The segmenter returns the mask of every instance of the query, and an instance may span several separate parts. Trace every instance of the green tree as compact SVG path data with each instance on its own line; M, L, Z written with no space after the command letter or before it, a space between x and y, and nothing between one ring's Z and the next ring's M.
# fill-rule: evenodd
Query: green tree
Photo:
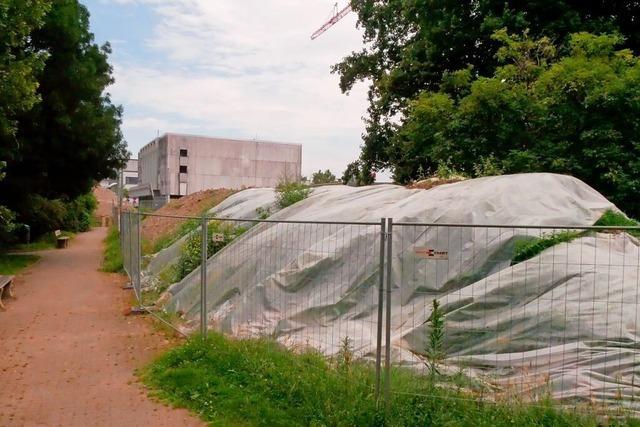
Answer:
M11 150L15 148L16 115L28 110L38 101L36 74L42 69L46 53L30 46L29 39L32 32L42 24L42 19L48 8L47 2L43 0L0 0L0 160L7 159Z
M332 172L328 169L323 172L322 170L318 170L318 171L312 174L312 184L318 185L335 183L337 180L335 176L331 173Z
M4 201L11 207L24 208L27 203L26 198L29 194L37 194L50 199L59 198L73 199L90 191L95 181L111 176L117 168L121 167L128 156L120 129L122 108L113 104L105 90L113 82L112 69L108 62L108 56L111 52L108 43L101 47L95 45L93 35L89 30L89 15L87 9L75 0L53 0L41 28L31 33L29 40L29 49L35 52L46 52L48 56L43 70L38 75L38 87L37 94L42 99L27 112L19 116L16 136L20 147L7 165L7 177L0 185L0 201Z
M569 174L584 180L632 215L640 215L640 202L637 197L640 184L640 60L630 49L620 49L624 39L618 35L598 35L579 33L571 35L564 55L545 37L535 40L526 35L514 37L502 29L492 37L502 45L497 54L499 60L504 62L491 77L481 77L461 89L465 96L455 96L442 90L422 92L409 106L407 117L400 125L391 145L398 156L395 165L396 180L407 181L421 169L433 173L441 163L470 176L504 173L544 171Z
M343 174L341 179L344 185L350 185L357 186L370 185L375 182L375 173L371 171L368 165L364 164L362 161L358 160L348 164Z
M505 27L510 33L522 33L528 28L533 38L547 36L565 50L569 34L584 31L596 33L617 32L626 37L625 46L637 53L640 48L640 3L633 0L616 1L598 0L539 0L533 1L511 0L480 0L470 1L448 0L352 0L351 4L358 17L358 25L363 31L364 49L354 52L332 68L340 75L340 88L346 93L359 81L369 81L369 103L361 159L370 169L377 170L402 161L405 153L391 146L391 141L397 132L396 123L405 116L408 106L424 91L438 91L451 88L445 83L451 83L451 71L470 69L466 77L474 79L480 76L492 76L500 60L495 56L501 43L491 37L495 31ZM446 91L454 97L465 93Z

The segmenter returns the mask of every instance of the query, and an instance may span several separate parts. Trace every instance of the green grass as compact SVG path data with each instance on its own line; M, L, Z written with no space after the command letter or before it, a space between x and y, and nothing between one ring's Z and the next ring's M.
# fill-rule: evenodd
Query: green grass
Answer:
M534 405L480 402L454 385L447 387L436 386L428 378L403 369L394 370L392 374L393 391L387 414L383 405L376 404L374 392L375 374L372 366L354 362L352 356L341 355L334 360L328 360L315 351L309 350L294 353L269 340L231 340L217 334L210 334L205 340L195 336L185 344L166 353L139 373L143 382L150 387L152 395L167 403L191 410L211 425L220 426L430 426L569 426L573 427L601 425L601 420L589 415L563 411L547 401ZM608 420L608 425L618 425L628 421Z
M35 255L19 254L4 254L0 253L0 275L13 275L18 273L30 265L37 261L40 257Z
M39 239L28 244L17 244L12 246L11 249L13 251L23 251L27 252L34 251L47 250L52 249L56 247L56 236L52 233L47 233L41 237ZM71 238L75 237L75 233L66 231L62 231L60 235Z
M104 245L103 261L101 270L105 272L123 272L123 259L120 246L119 235L119 230L115 227L111 227L108 232L107 236L104 241L105 247Z
M143 254L149 254L156 253L170 246L184 236L197 229L201 224L201 219L190 219L181 223L177 230L171 234L160 237L150 248L146 244L143 248ZM210 209L206 209L205 212L209 210Z
M588 231L564 231L560 232L552 233L540 238L534 238L516 241L512 265L528 260L536 256L545 250L561 243L569 242L577 238L587 235ZM594 225L596 226L619 227L640 226L639 222L633 219L628 218L624 214L608 210L602 216ZM640 229L638 230L627 230L626 232L636 237L640 237Z
M512 259L512 265L528 260L536 256L545 250L561 243L569 242L577 238L582 236L585 232L571 231L563 231L561 232L549 234L541 238L535 238L524 240L520 240L516 241L514 255Z
M630 226L632 227L639 226L640 224L639 222L633 219L628 218L623 214L608 210L603 215L594 225L599 226L622 227ZM640 230L629 230L626 232L636 237L640 237Z

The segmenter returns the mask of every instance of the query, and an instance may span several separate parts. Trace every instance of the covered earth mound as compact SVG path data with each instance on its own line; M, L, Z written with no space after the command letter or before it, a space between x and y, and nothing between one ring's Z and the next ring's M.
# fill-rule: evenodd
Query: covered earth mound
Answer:
M629 234L574 230L568 236L566 228L591 226L606 212L618 209L600 194L576 178L551 174L525 174L484 178L443 185L427 190L387 185L354 188L334 186L316 188L308 198L269 217L282 222L257 224L207 261L207 313L209 326L235 336L270 336L289 346L312 346L327 354L337 354L343 339L349 337L358 357L374 358L377 338L381 240L380 218L392 218L396 224L391 233L390 294L391 355L396 362L423 368L433 300L439 301L446 319L443 364L489 380L494 384L532 394L550 391L555 397L620 399L639 394L637 374L640 368L640 339L637 332L638 320L640 253L638 240ZM167 310L179 312L196 322L200 312L200 272L198 268L171 289ZM513 260L521 244L560 236L564 238L521 263Z

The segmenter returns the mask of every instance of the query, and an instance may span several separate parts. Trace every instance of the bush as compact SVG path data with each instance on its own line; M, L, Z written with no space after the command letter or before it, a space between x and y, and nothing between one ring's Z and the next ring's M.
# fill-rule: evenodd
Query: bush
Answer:
M63 226L63 228L70 231L81 232L88 231L91 227L93 213L97 207L97 201L95 197L92 193L88 193L77 198L65 204L66 211Z
M93 213L97 207L97 201L93 193L89 193L72 200L54 199L50 199L37 195L31 195L26 198L25 202L19 209L19 218L20 222L27 224L31 227L31 234L34 239L46 233L59 229L75 232L82 232L87 231L91 228Z
M180 258L177 264L176 273L176 281L181 280L198 267L200 266L202 255L201 249L202 245L202 235L201 230L196 230L189 238L186 243L182 246ZM207 255L210 257L219 251L238 236L242 234L246 229L231 224L218 221L213 221L208 224ZM213 241L213 234L222 234L224 237L223 241Z
M60 199L50 200L38 195L30 195L26 201L26 205L20 209L20 221L31 226L32 239L51 231L63 228L66 214L66 208L64 203Z
M294 204L308 197L311 191L311 189L306 185L300 182L296 182L284 180L276 186L276 201L280 208L285 208Z
M16 226L15 222L15 214L10 210L4 206L0 206L0 245L8 243L12 240L12 234Z

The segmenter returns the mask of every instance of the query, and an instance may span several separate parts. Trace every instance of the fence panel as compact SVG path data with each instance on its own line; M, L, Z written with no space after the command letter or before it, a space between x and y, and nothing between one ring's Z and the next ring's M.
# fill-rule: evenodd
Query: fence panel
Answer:
M190 218L189 234L153 257L141 269L141 215L123 211L120 223L124 267L140 302L148 277L157 273L157 265L196 262L170 287L164 310L182 315L186 331L214 330L240 338L269 337L295 350L315 349L334 357L347 349L355 357L375 363L379 388L382 358L387 368L386 395L407 391L394 384L391 369L405 371L425 386L410 390L416 394L429 394L434 384L443 389L456 388L459 397L473 399L535 401L552 397L572 406L599 402L636 408L640 354L638 327L640 261L639 228L491 226L394 223L359 223ZM434 301L442 315L433 317Z
M392 314L388 322L391 333L390 361L426 375L425 381L435 380L439 387L457 387L463 397L535 402L550 397L567 403L579 405L597 402L633 405L640 391L636 376L640 373L640 340L638 336L638 318L640 255L636 230L615 230L536 227L428 225L399 223L393 226L392 253L389 288ZM443 316L433 316L435 300Z

